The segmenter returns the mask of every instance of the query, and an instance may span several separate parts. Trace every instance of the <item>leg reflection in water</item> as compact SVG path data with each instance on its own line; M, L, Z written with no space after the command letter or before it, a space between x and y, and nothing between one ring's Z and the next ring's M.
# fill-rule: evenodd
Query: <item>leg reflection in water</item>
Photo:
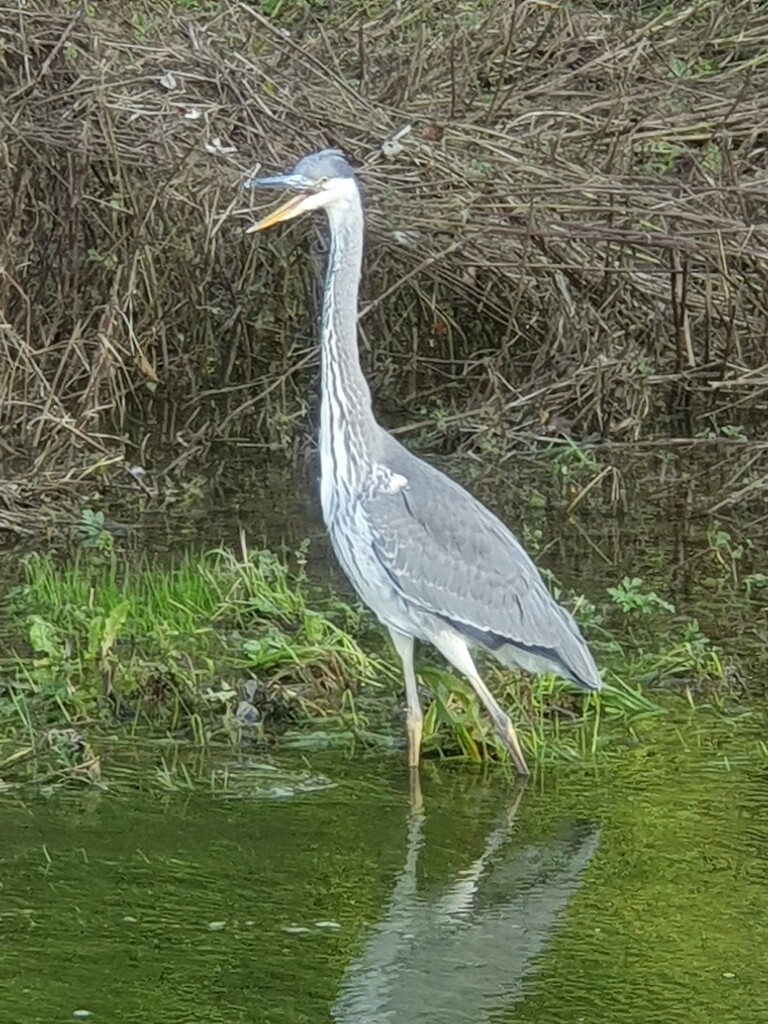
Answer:
M425 843L425 816L417 774L412 774L411 803L405 860L383 919L370 930L360 955L346 968L331 1016L338 1024L483 1024L524 997L523 980L531 976L562 911L581 884L583 874L599 845L599 830L586 823L568 823L549 841L522 846L515 838L513 828L524 790L520 789L486 837L481 855L438 891L418 892L417 865Z

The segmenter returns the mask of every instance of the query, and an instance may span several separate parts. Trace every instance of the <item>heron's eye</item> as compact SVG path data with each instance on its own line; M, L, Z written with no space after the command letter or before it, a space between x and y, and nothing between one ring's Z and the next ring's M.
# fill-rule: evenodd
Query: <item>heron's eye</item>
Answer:
M325 187L328 183L330 179L326 176L317 179L316 183L318 187Z

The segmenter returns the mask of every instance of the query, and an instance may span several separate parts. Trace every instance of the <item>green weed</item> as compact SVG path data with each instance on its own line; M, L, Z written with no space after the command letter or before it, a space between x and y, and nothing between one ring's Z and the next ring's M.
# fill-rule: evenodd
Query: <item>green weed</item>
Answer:
M359 614L349 606L312 591L300 567L293 571L270 551L249 552L244 546L239 556L223 550L184 559L174 568L159 568L144 561L132 566L102 548L80 550L71 561L59 565L48 555L30 555L22 566L24 581L8 595L6 609L19 637L2 671L8 693L24 693L39 722L101 718L107 706L117 707L126 719L169 729L190 728L199 739L209 739L218 729L231 732L238 701L252 704L260 721L265 711L277 718L295 717L316 692L328 693L392 678L392 671L379 659L363 652L355 637ZM323 611L314 608L314 599L323 599ZM215 719L213 734L207 723Z
M644 615L652 614L658 611L668 612L674 614L675 610L674 606L653 592L644 590L642 580L638 578L630 578L625 576L617 586L608 588L608 594L619 608L627 615L637 612Z

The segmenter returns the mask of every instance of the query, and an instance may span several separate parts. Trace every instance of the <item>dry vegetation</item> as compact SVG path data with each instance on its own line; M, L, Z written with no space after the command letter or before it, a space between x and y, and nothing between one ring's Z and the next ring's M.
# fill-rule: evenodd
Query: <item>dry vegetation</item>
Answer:
M306 260L306 226L253 241L242 237L247 199L238 189L245 171L284 169L312 148L339 144L361 170L370 224L361 326L376 390L393 421L433 430L433 443L456 445L556 431L623 441L659 435L664 413L679 414L672 432L697 432L764 413L768 402L768 14L763 2L706 0L675 4L405 1L398 3L216 3L199 0L75 3L17 0L0 4L0 316L0 447L39 479L77 480L147 459L147 438L175 445L174 458L238 436L270 448L304 442L306 405L317 367L313 342L317 260Z

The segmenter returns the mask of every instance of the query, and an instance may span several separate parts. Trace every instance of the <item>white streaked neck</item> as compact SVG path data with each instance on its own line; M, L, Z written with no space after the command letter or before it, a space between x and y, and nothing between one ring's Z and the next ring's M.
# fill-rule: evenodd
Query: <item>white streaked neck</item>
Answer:
M330 227L330 248L323 303L321 337L322 357L322 391L320 441L322 479L321 493L324 517L327 523L334 518L339 499L353 496L372 463L372 448L378 428L372 415L370 391L360 366L357 335L358 296L363 246L363 214L359 196L356 191L344 208L336 207L327 210Z

